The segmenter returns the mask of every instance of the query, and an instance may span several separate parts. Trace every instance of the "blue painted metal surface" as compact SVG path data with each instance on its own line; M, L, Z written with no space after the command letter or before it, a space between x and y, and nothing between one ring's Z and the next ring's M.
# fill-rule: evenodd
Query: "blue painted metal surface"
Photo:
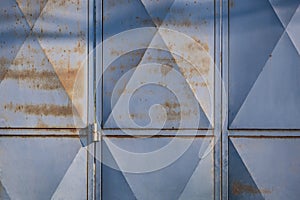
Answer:
M88 70L86 59L88 52L88 0L59 1L45 0L38 1L34 0L8 0L0 3L0 142L0 199L88 199L87 187L90 177L88 154L78 137L79 133L84 137L84 130L76 130L76 128L86 128L87 122L88 78L87 74Z
M230 139L229 148L229 199L299 199L299 192L298 187L300 183L299 171L300 167L300 159L299 154L295 153L299 151L299 138L278 138L274 137L262 138L236 137Z
M98 112L97 116L103 127L102 151L97 153L102 155L101 176L101 199L214 199L219 187L214 187L219 170L215 170L214 145L218 138L218 129L210 130L215 128L215 96L220 100L220 94L215 94L215 83L215 65L216 45L215 24L215 1L191 1L181 0L153 1L135 0L131 1L115 0L105 0L102 5L103 17L103 43L98 43L101 47L101 54L97 54L98 60L102 60L102 65L97 65L98 71L102 71L102 76L99 80L97 93L103 92L103 96L98 96L97 101ZM211 140L210 145L202 144L204 140Z
M87 54L87 33L88 29L87 16L87 0L75 1L39 1L39 2L28 0L10 0L1 3L1 10L0 15L1 20L0 41L1 48L0 107L0 127L7 128L65 128L86 127L87 115L86 109L87 103L87 67L85 61Z
M298 175L300 171L298 151L300 134L299 129L300 100L299 91L300 58L299 53L299 20L300 2L296 0L274 0L266 1L256 0L252 1L234 0L225 0L223 6L223 61L224 71L223 75L228 97L223 97L223 102L226 102L224 111L228 117L226 126L223 130L223 150L222 189L222 199L298 199L299 194L298 187L300 183Z
M300 163L299 151L300 125L300 84L299 27L300 11L299 0L148 0L105 0L101 1L85 0L8 0L1 2L0 15L0 87L0 199L206 199L298 199ZM93 133L86 127L96 121L100 127L101 141L94 144L87 135Z
M75 136L74 138L38 136L34 137L16 137L12 135L8 137L1 136L0 141L0 150L2 155L0 159L1 179L1 195L6 195L8 199L81 199L85 199L87 194L86 188L87 178L86 172L87 168L87 153L82 147L80 142ZM24 129L23 133L30 134L35 131L25 131ZM43 134L54 134L49 130L49 132L43 131ZM6 131L1 131L1 134L6 134Z
M299 34L299 28L297 28L299 19L299 0L279 1L241 1L231 1L229 12L229 99L229 122L231 128L270 129L299 129L300 109L300 101L299 80L298 75L300 72L299 42L297 34Z

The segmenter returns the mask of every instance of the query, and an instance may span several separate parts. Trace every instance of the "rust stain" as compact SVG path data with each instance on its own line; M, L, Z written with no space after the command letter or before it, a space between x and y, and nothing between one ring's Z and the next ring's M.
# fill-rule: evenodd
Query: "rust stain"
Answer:
M75 99L78 98L82 98L84 96L86 89L86 85L84 84L85 82L85 75L84 70L85 70L84 68L80 68L75 74L76 74L76 85L75 83L71 83L72 85L73 90L72 94Z
M232 0L230 0L229 4L230 8L233 8L235 6L235 2Z
M1 57L0 60L0 82L3 80L8 70L8 65L10 62L9 60L3 57Z
M7 58L3 57L1 57L0 60L0 67L3 67L10 63L10 62Z
M6 79L14 79L24 81L28 83L31 88L36 89L49 90L53 90L63 88L58 78L56 73L53 71L38 71L35 69L27 69L25 70L8 70L5 76ZM65 69L59 71L60 75L66 79L66 84L68 88L73 88L74 80L77 73L77 69Z
M161 72L163 76L165 76L173 69L171 67L167 65L163 65L161 68Z
M80 40L79 42L78 40L76 47L74 48L74 52L81 54L84 54L86 49L84 44L81 44Z
M192 27L196 27L195 24L194 24L188 19L181 18L183 19L179 20L173 19L168 19L168 21L164 22L166 27L170 26L177 27L186 27L188 28L194 26ZM180 13L179 11L175 13Z
M111 55L115 56L119 56L123 54L124 54L124 52L115 50L116 49L112 49L110 53L111 53Z
M115 71L116 70L116 66L112 66L108 69L110 69L110 71Z
M206 51L208 52L209 50L209 45L205 42L200 42L202 41L195 37L192 37L196 43L200 46ZM190 46L191 47L195 46L196 45L191 43ZM202 50L201 48L200 50Z
M11 110L15 112L22 112L31 115L50 116L62 116L66 117L69 116L73 116L73 114L72 105L70 104L66 106L62 106L51 104L41 104L33 105L27 104L29 105L17 104L13 104L12 103L4 105L4 109L9 110Z
M269 194L273 191L266 189L260 189L260 190L250 185L244 184L240 182L236 181L237 182L234 182L232 187L232 191L234 195L239 195L243 193L254 194L258 194L262 193L265 194Z
M168 120L177 120L181 118L181 113L180 111L176 111L176 110L180 110L180 104L175 102L170 102L166 101L163 105L166 109L167 113L167 116Z
M63 86L70 96L71 98L73 94L73 89L75 81L76 81L77 73L79 69L70 69L72 68L67 69L63 68L60 68L56 70L56 72L58 75L63 85ZM79 81L84 79L83 74L79 76L77 81ZM85 84L81 83L83 84L77 84L77 86L82 86ZM82 88L76 88L81 90L79 91L84 91L84 89Z
M187 44L183 47L185 52L187 52L188 58L191 63L194 63L198 66L191 66L191 65L186 63L186 62L183 58L177 59L176 60L177 64L182 67L179 67L181 72L185 78L191 81L195 78L199 78L199 75L204 77L208 76L210 71L211 65L211 59L208 53L209 49L209 48L208 44L199 40L194 38L194 42L192 42ZM209 84L205 84L199 83L196 85L191 85L194 86L198 86L205 87ZM195 53L196 52L199 54L195 55ZM196 88L191 88L194 89Z
M37 127L42 128L49 128L49 126L40 119L38 119Z

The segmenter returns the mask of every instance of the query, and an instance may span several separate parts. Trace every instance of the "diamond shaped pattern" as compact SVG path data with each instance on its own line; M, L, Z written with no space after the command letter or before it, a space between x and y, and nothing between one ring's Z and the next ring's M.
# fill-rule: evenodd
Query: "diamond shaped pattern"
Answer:
M140 64L153 63L166 63L175 69L185 77L182 83L177 85L186 84L190 89L200 105L199 110L201 117L199 126L186 126L182 128L208 128L213 126L213 102L214 90L213 86L214 81L213 56L214 52L213 48L214 36L207 37L206 32L209 33L213 32L213 19L209 19L206 15L212 15L213 7L213 2L188 2L183 8L182 1L166 1L162 2L148 1L133 1L129 4L119 1L112 3L108 1L104 1L104 25L103 29L104 39L113 34L117 34L129 29L133 29L147 26L156 28L157 30L155 34L144 39L148 44L147 50L144 52L137 51L132 54L128 53L117 59L104 73L104 99L103 114L104 125L106 128L135 128L129 125L129 116L120 114L119 117L126 126L120 127L115 123L112 114L116 102L122 103L122 91L131 89L123 87L134 76L135 72L126 78L117 90L119 91L119 96L116 101L116 96L112 96L116 83L122 75ZM158 48L171 52L174 41L181 41L180 38L176 38L166 32L166 27L185 34L204 47L203 56L191 57L193 63L200 63L199 71L204 73L201 74L208 83L196 84L195 79L199 79L199 74L189 73L188 62L183 63L181 58L174 54L164 55L157 53L153 53L149 56L150 51L154 52ZM166 94L166 95L158 100L154 98L146 103L139 103L140 107L134 110L132 115L137 123L145 125L151 121L147 113L150 105L167 103L169 105L167 92L145 86L145 91L151 92L156 90ZM125 44L109 42L104 45L104 49L112 49L111 54L121 54L127 50ZM166 108L169 116L173 115L174 121L168 119L164 128L178 128L176 114L180 108L176 107ZM185 44L180 44L176 49L183 49L180 53L186 56L194 54ZM123 10L123 18L119 20L120 26L115 25L119 15L116 10ZM149 126L152 128L158 128L159 121L159 116L155 115L158 122L152 121L155 124ZM132 8L136 9L134 15L125 15ZM187 114L186 117L193 121L193 118ZM133 100L132 105L137 105L137 101ZM195 8L201 9L201 12L196 12ZM179 7L182 7L180 14L178 14ZM107 57L104 56L104 64ZM153 97L160 96L152 94ZM142 91L140 94L146 95ZM140 97L136 96L137 100ZM128 123L125 123L127 119Z
M1 13L3 19L7 18L8 26L2 28L0 32L1 36L0 42L1 48L1 64L0 91L9 95L1 96L0 111L0 127L8 127L45 128L81 127L85 126L87 113L85 108L87 95L86 67L84 63L87 53L86 47L87 39L86 33L87 29L87 3L85 0L79 1L52 1L19 0L17 1L6 1L2 8ZM72 20L65 18L72 13ZM74 94L74 87L76 87L76 93Z
M300 18L297 17L299 1L277 1L249 1L247 5L239 0L232 9L231 14L232 18L231 23L230 57L229 106L229 119L231 123L230 128L261 128L265 129L272 128L300 128L299 123L299 104L294 102L298 102L297 87L298 82L293 74L298 74L299 62L299 54L297 51L297 37L294 36L298 31L298 23L294 21ZM258 5L263 10L260 12L254 12L255 16L250 14L243 17L237 15L244 9L246 11L251 9L256 10ZM248 26L241 26L241 23L246 23ZM267 28L259 27L260 24ZM242 49L241 46L248 47Z

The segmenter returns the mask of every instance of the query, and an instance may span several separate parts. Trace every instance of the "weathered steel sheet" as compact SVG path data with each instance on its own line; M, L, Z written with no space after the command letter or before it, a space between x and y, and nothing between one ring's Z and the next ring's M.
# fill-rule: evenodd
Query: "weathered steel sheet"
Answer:
M9 199L26 199L30 200L49 199L86 199L87 195L87 157L87 153L85 149L81 148L81 144L77 137L73 138L43 137L8 137L0 137L0 150L1 154L0 159L0 167L1 171L0 180L0 197L6 196Z
M229 187L229 199L292 199L298 199L300 194L299 191L300 178L299 174L300 170L300 157L298 153L300 150L300 138L287 137L283 138L270 137L268 138L253 138L241 137L239 138L231 138L229 142Z
M104 141L102 155L103 155L102 178L102 199L191 199L214 199L214 172L213 167L214 163L213 154L213 150L201 157L199 152L204 142L212 141L212 138L176 138L178 149L188 141L190 140L191 144L187 151L185 151L181 157L170 165L165 165L168 158L174 156L174 152L180 153L173 148L173 153L165 154L165 157L156 157L156 164L161 165L161 168L151 171L151 169L147 172L141 172L131 173L126 170L132 168L144 170L147 166L152 165L151 160L150 152L158 151L174 140L174 137L156 138L119 138L105 138ZM144 153L143 161L139 162L129 162L125 163L126 156L119 154L114 150L113 145L119 146L126 151L138 154Z
M9 127L30 128L60 128L83 127L86 121L87 77L87 67L85 61L87 54L87 32L88 28L87 15L87 0L57 1L52 0L46 1L10 0L1 3L1 8L0 17L2 25L0 31L0 54L1 58L0 69L1 74L0 79L0 127L11 128Z
M214 120L213 109L214 103L214 1L192 1L173 0L167 1L132 1L114 0L112 1L103 1L103 98L103 119L104 128L141 128L158 129L163 128L167 129L178 128L213 128ZM195 122L197 123L180 123L181 121ZM129 107L126 111L122 111L124 107Z
M299 0L264 1L258 0L249 1L237 0L232 0L230 4L229 13L229 44L228 48L229 54L229 124L231 128L266 129L300 129L300 81L299 77L300 73L299 38L300 32L299 25L300 15Z

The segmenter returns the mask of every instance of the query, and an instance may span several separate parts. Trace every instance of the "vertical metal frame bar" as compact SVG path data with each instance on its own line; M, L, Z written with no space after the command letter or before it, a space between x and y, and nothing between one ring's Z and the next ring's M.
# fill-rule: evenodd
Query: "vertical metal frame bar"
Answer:
M95 46L95 31L97 27L95 25L95 0L88 0L88 53L87 57L88 61L88 87L89 85L88 94L88 124L92 124L96 121L95 114L95 94L96 90L95 85L95 73L96 75L95 68L96 63L95 60L95 54L94 50ZM87 137L87 144L91 144L87 148L88 173L87 194L87 199L90 200L95 199L95 163L94 159L95 149L94 145L91 140L90 132Z
M224 123L222 127L222 142L221 146L222 150L222 174L221 172L222 180L222 190L221 199L227 200L228 198L228 94L228 71L229 73L228 66L228 51L229 45L228 47L229 41L229 0L222 0L221 11L221 47L222 51L221 55L222 59L221 63L222 67L222 80L223 84L222 93L222 120Z
M221 179L222 181L221 174L221 168L222 164L221 159L222 158L221 153L222 147L221 149L222 137L222 117L221 113L222 107L222 103L221 99L222 95L222 81L221 72L222 70L221 61L221 13L220 7L221 9L221 0L215 0L214 3L214 54L215 76L215 83L214 92L215 90L214 101L215 102L214 109L215 122L214 131L215 142L214 151L214 199L221 199Z
M88 3L88 53L87 57L88 63L88 103L87 107L88 111L88 121L87 119L88 124L91 124L93 120L93 109L94 111L93 104L93 93L94 89L93 86L93 81L94 80L89 77L93 77L93 60L90 59L90 53L93 46L93 25L92 27L93 16L91 11L92 7L92 0L89 0ZM94 180L93 179L93 161L92 157L89 152L89 148L88 146L87 157L87 166L88 164L87 171L87 198L88 200L92 200L93 198L92 194L93 192L93 184ZM88 131L87 132L87 141L88 145L90 143L89 139L90 139Z
M102 79L103 71L103 57L100 50L104 49L102 44L103 40L103 1L94 0L94 29L95 27L94 34L94 46L93 48L95 64L94 67L95 72L94 77L94 94L95 92L94 100L94 104L95 108L94 112L95 122L98 124L99 130L102 129L102 121L103 99L103 77ZM102 191L101 193L102 185L102 175L101 177L102 171L101 163L102 157L102 144L101 146L102 140L94 144L95 145L94 166L95 172L94 176L95 180L94 187L94 195L95 195L94 199L102 199ZM100 116L96 114L100 112ZM101 158L98 161L97 158ZM101 77L100 79L99 81L99 77Z

